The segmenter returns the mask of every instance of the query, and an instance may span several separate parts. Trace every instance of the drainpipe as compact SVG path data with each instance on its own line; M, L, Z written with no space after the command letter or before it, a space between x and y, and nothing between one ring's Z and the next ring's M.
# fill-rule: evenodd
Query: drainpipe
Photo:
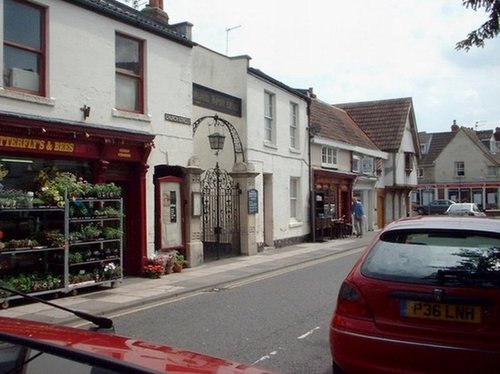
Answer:
M311 163L311 143L313 136L311 132L311 100L310 95L312 91L311 88L307 100L307 108L308 124L307 128L308 144L308 163L309 191L310 197L309 195L310 205L309 211L310 219L310 226L311 238L312 242L316 242L315 227L315 204L313 186L314 186L313 179L313 171Z

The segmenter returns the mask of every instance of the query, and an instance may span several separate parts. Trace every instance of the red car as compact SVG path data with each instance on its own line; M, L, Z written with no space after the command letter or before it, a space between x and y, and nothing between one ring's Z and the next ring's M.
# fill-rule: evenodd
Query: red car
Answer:
M10 318L0 317L0 373L83 373L100 374L123 373L237 373L260 374L271 372L218 358L185 350L125 337L86 330Z
M459 217L415 217L402 220L387 226L368 247L345 279L339 292L336 309L331 322L330 345L334 373L497 373L500 369L500 220L487 218Z

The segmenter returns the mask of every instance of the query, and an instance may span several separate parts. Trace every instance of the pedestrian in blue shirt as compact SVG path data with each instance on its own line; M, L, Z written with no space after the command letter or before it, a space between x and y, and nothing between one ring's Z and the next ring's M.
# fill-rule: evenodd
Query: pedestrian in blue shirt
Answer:
M351 213L353 216L354 222L353 222L357 237L361 237L363 233L363 225L364 209L362 203L355 197L354 196L351 209Z

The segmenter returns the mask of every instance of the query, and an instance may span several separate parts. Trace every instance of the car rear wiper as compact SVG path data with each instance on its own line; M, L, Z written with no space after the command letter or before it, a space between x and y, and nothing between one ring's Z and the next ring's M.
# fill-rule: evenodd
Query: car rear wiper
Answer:
M112 331L114 329L112 320L106 317L97 316L90 313L85 312L68 308L63 306L58 305L43 299L21 292L17 290L6 287L0 285L0 289L21 296L26 299L37 302L43 303L51 306L68 312L74 315L87 321L91 322L97 326L97 330L103 329Z

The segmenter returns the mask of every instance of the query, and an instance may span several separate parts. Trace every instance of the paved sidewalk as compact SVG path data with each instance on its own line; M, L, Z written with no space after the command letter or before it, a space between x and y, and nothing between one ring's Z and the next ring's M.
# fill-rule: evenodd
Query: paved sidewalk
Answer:
M193 268L184 269L181 273L174 273L163 276L159 279L151 279L136 277L125 277L122 283L115 288L105 286L79 290L81 294L54 299L47 299L54 303L69 308L94 313L98 315L109 316L122 310L164 300L193 292L217 288L221 288L226 284L261 274L267 273L299 264L320 259L338 253L366 246L377 233L372 231L367 233L361 238L353 237L314 243L304 243L277 249L268 249L254 256L240 256L212 262ZM42 303L26 303L13 300L9 309L0 310L0 316L6 316L55 323L70 324L82 321L70 313Z

